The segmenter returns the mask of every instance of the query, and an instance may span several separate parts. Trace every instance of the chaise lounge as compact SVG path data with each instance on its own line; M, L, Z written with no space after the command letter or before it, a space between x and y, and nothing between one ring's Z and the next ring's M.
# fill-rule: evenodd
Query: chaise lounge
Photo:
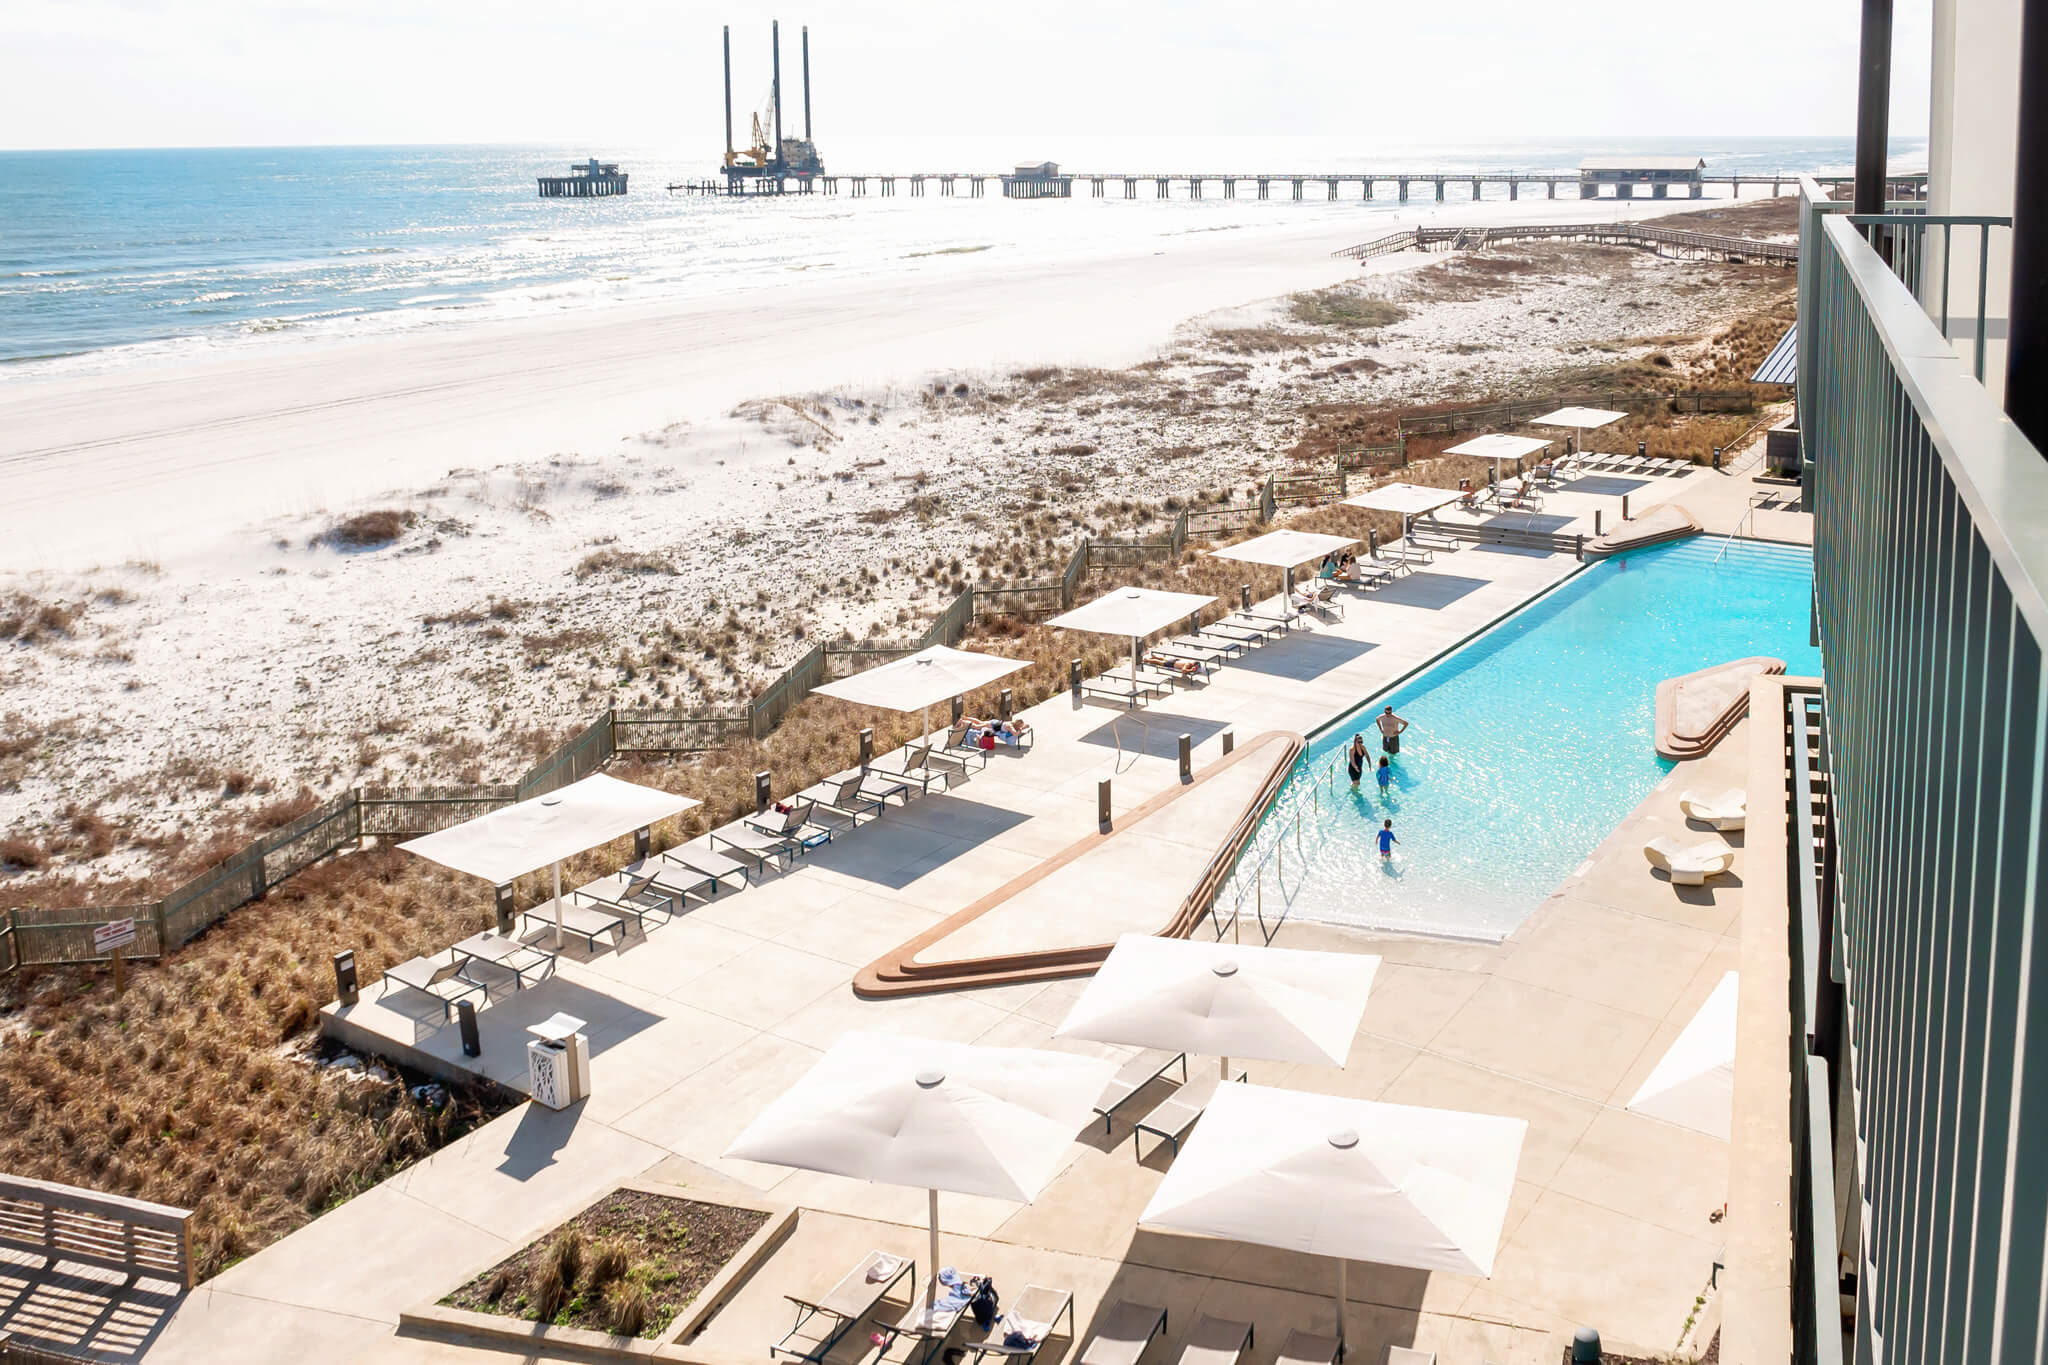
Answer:
M1709 840L1682 846L1673 838L1666 836L1650 840L1642 850L1653 868L1665 872L1675 885L1703 885L1708 878L1724 874L1732 869L1735 851L1720 840Z

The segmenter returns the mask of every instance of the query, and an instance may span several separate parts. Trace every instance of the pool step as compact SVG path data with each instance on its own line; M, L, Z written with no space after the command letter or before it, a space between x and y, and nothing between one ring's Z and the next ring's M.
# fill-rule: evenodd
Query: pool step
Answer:
M1782 675L1788 667L1783 659L1755 655L1661 681L1655 692L1655 743L1658 754L1675 759L1694 758L1709 752L1747 712L1750 682L1760 675Z

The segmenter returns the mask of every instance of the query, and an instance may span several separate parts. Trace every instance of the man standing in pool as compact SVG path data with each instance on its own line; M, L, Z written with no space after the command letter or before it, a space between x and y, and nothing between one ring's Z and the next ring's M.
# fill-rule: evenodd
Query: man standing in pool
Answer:
M1391 819L1386 819L1381 830L1376 835L1381 858L1385 861L1391 861L1393 847L1398 841L1392 830Z
M1348 772L1352 788L1357 791L1368 757L1366 747L1361 734L1355 734L1347 758Z
M1382 735L1382 744L1383 752L1389 755L1398 755L1400 747L1400 735L1409 727L1410 722L1396 715L1392 706L1388 704L1375 722Z

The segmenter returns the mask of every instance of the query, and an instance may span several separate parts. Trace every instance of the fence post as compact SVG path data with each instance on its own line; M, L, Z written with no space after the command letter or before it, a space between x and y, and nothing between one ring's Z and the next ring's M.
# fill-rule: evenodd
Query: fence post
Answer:
M263 900L267 894L267 884L265 874L265 859L264 840L259 840L248 846L246 852L252 858L249 870L250 881L248 891L248 901L254 902Z
M169 942L166 931L166 920L163 900L159 899L150 907L150 917L156 930L159 955L167 955L172 946ZM17 942L17 959L18 957L18 940Z

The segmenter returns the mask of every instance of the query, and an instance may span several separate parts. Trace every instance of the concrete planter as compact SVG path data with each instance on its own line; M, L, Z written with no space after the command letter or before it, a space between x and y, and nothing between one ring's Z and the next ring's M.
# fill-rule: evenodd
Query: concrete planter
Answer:
M702 1365L721 1365L710 1356L676 1344L694 1336L795 1228L800 1211L792 1205L738 1199L660 1182L623 1181L592 1200L592 1204L620 1190L694 1200L765 1213L768 1219L657 1338L625 1338L585 1328L558 1327L497 1314L481 1313L441 1304L438 1299L487 1272L512 1253L501 1252L468 1269L439 1296L401 1312L398 1327L402 1334L517 1351L531 1358L555 1358L600 1361L695 1361ZM540 1230L532 1240L539 1240L554 1228Z

